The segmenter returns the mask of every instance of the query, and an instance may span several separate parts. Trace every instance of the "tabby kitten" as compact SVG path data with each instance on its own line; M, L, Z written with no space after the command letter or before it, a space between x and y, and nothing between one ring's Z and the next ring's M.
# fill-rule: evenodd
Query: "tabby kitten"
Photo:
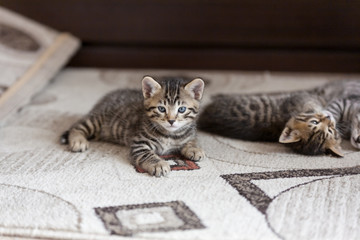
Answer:
M167 175L170 171L169 163L164 160L159 156L176 151L185 157L194 161L202 160L205 156L203 150L196 145L196 119L199 109L204 87L204 83L199 77L187 83L183 78L166 78L158 82L146 75L142 81L142 92L137 90L118 90L110 93L103 97L85 117L71 127L62 137L62 143L68 143L71 151L80 152L87 150L89 146L88 140L93 139L113 142L130 147L130 156L132 164L140 167L150 174L158 177Z
M322 98L310 93L306 91L296 91L298 92L265 94L239 94L225 95L221 94L213 96L211 104L206 106L199 119L199 128L203 130L218 134L223 136L254 141L279 141L286 144L296 152L308 155L313 155L328 152L338 156L342 156L340 144L341 140L335 128L335 122L331 114L322 110L325 103Z

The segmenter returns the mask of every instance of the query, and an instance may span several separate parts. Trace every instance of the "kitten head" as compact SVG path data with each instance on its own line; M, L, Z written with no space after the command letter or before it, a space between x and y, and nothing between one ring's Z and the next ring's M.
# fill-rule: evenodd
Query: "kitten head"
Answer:
M150 120L170 132L174 132L183 127L194 122L199 111L200 101L201 100L204 88L204 82L199 77L187 83L181 78L169 78L159 82L148 76L146 76L142 81L142 88L146 113Z
M341 140L340 136L335 127L335 121L330 112L324 111L325 112L309 113L301 113L291 118L287 123L279 139L279 143L285 143L295 151L302 154L311 155L315 155L327 153L340 157L343 156L340 144Z

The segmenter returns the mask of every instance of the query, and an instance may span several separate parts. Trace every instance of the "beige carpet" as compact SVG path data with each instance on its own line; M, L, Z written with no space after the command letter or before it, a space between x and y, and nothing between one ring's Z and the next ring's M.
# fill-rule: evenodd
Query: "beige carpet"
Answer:
M0 131L0 238L71 239L167 239L203 240L222 239L226 240L243 239L360 239L360 153L352 148L348 141L343 142L345 158L337 158L326 156L304 156L293 153L278 143L257 143L228 139L199 132L199 140L208 158L196 164L173 156L166 156L174 169L167 178L156 178L136 171L127 159L127 148L108 143L92 142L88 151L84 153L72 153L58 142L60 134L90 109L102 95L116 88L139 88L142 75L185 75L191 77L203 77L206 81L204 104L208 101L211 94L218 92L249 92L292 90L313 87L328 81L346 78L360 78L359 76L260 73L196 71L137 71L86 69L64 69L44 91L34 97L31 102L12 118Z

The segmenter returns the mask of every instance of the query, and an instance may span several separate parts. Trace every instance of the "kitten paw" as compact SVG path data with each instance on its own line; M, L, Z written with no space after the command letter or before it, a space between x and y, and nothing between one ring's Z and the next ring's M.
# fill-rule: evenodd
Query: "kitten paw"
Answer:
M143 166L143 169L147 171L149 174L157 177L166 176L170 173L171 169L169 163L164 160L160 160L159 162L155 163L148 164L145 166Z
M360 149L360 135L358 136L351 136L351 142L352 146L353 146L358 149Z
M75 136L71 136L73 137L69 138L69 142L70 150L73 152L82 152L86 151L89 147L89 143L85 137L81 135L77 135Z
M205 158L205 154L203 150L201 148L191 147L190 148L186 148L181 151L181 153L182 155L190 160L195 161L199 161L204 159Z

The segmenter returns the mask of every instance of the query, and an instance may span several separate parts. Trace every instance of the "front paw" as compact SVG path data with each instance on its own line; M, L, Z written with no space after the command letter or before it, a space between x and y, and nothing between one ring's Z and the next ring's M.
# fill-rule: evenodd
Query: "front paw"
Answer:
M169 163L164 160L159 160L158 162L154 163L147 163L142 165L141 167L151 175L155 176L157 177L166 176L170 173L171 169Z
M195 161L199 161L204 159L205 158L205 154L203 150L201 148L191 147L189 148L184 148L181 152L181 153L184 157L189 159L190 160Z
M351 136L351 142L352 146L353 146L358 149L360 149L360 135L355 135Z

